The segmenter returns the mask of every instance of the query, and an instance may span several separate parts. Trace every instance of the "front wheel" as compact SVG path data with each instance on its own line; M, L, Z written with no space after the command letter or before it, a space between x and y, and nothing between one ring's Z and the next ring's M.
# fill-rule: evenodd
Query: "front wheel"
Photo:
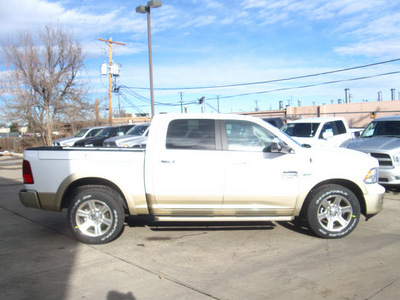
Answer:
M313 232L320 237L334 239L346 236L352 232L357 226L360 216L360 205L356 197L353 192L342 186L333 184L324 186L315 191L309 200L306 209L307 220Z
M90 244L102 244L110 242L120 235L123 229L124 219L124 211L118 197L120 196L114 191L106 187L92 186L94 187L85 188L78 192L73 198L68 210L68 220L75 237L82 242Z

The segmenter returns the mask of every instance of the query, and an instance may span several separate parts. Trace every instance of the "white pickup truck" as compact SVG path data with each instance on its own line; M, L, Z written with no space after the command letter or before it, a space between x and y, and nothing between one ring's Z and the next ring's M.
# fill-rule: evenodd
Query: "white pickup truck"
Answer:
M307 220L310 228L316 235L325 238L339 238L347 235L354 230L362 214L368 218L382 210L385 189L377 183L378 160L360 152L341 148L322 150L303 147L273 126L260 119L238 115L195 114L165 115L154 116L146 148L75 148L51 147L27 149L24 153L23 169L24 187L19 194L20 200L25 206L56 211L66 208L70 228L78 240L87 243L106 243L118 237L123 230L125 217L131 215L150 215L157 221L207 222L218 221L253 221L257 222L274 221L290 221L297 217Z
M341 117L316 117L314 118L307 118L291 121L284 125L281 130L303 145L316 146L322 146L337 147L341 146L344 142L352 140L356 135L356 134L361 132L361 129L350 129L345 118Z

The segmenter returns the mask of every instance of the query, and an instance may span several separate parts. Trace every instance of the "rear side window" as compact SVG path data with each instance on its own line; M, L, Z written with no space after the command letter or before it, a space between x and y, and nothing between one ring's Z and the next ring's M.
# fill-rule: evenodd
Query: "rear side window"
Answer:
M344 124L343 121L335 121L336 128L337 130L337 134L342 134L346 133L346 129Z
M216 150L215 127L215 120L199 119L183 119L181 120L174 120L169 124L167 133L166 146L167 149L183 149L206 150Z
M328 132L332 132L334 136L346 133L346 129L344 124L343 121L335 121L331 122L327 122L322 129L320 134L319 138L323 138L323 133Z

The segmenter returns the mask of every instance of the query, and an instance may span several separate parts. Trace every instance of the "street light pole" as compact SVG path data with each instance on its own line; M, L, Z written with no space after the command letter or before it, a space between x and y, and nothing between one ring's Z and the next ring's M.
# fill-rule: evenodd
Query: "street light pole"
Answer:
M150 86L151 108L151 117L154 117L155 112L154 107L154 95L153 80L152 59L152 55L151 34L151 27L150 8L156 8L161 6L163 2L154 0L155 1L149 1L146 6L141 5L141 6L136 7L136 12L139 13L146 13L147 15L147 22L148 40L149 66Z

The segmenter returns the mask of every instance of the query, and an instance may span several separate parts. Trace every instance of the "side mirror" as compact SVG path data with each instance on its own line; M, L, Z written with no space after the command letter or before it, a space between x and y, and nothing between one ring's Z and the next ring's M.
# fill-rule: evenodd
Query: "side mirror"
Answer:
M280 139L275 137L272 141L271 146L264 149L265 152L280 153L290 153L292 152L292 148L285 143L285 142Z

